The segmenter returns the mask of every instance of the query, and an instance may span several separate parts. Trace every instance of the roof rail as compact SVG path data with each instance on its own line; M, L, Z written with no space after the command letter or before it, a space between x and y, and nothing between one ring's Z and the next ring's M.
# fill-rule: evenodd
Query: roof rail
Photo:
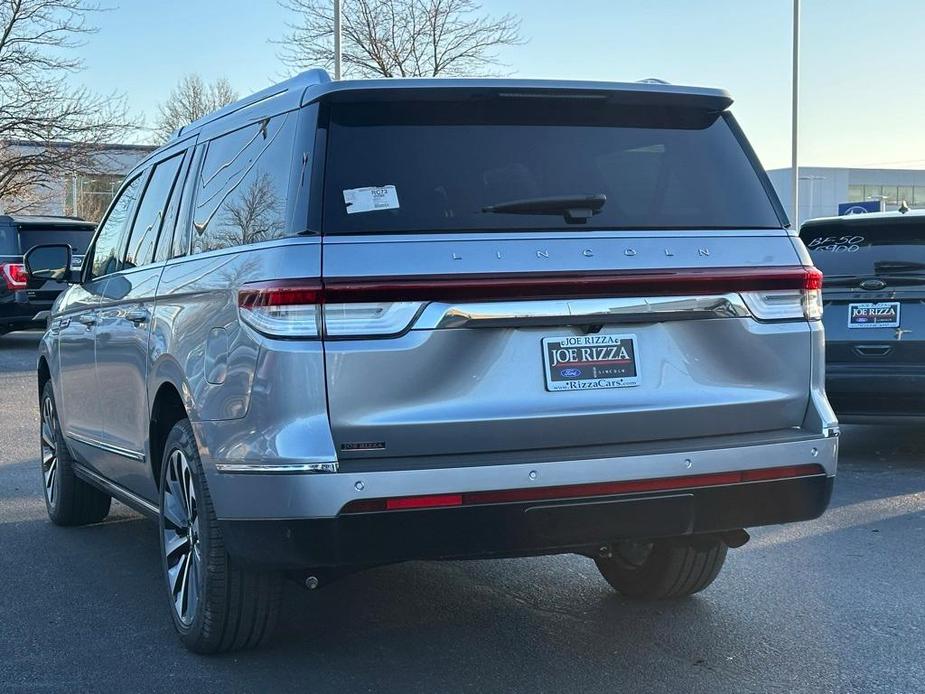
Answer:
M296 89L303 91L310 87L330 82L331 78L324 69L314 68L300 73L291 78L236 101L202 117L193 122L178 129L172 134L170 139L174 140L186 133L218 119L236 112L265 100Z

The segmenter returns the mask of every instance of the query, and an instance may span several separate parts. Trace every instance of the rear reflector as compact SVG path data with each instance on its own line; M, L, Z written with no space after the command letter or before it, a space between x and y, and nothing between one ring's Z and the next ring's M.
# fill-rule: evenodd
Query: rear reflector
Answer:
M378 499L363 499L350 502L342 508L341 513L358 513L504 503L599 497L631 493L655 492L794 478L825 474L824 468L817 464L802 465L716 473L668 478L596 483L548 487L528 488Z
M385 500L385 510L394 510L420 508L430 508L454 506L459 506L463 504L462 495L458 494L449 494L445 495L434 495L411 497L405 497Z

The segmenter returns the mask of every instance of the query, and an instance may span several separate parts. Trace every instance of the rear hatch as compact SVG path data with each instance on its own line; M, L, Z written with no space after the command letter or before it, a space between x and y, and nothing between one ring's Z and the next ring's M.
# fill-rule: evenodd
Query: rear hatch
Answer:
M815 263L825 274L823 294L827 368L832 375L844 372L894 375L904 371L921 375L925 368L925 216L912 213L905 215L898 213L888 216L873 215L817 220L802 225L801 236ZM894 408L921 407L920 391L908 393L905 403L902 393L892 392L883 394ZM839 402L838 395L834 394L833 401L844 406L852 404Z
M425 99L360 93L340 96L321 109L321 126L326 129L322 228L326 373L332 429L341 459L449 455L516 459L529 451L739 435L799 428L806 413L811 364L809 327L801 309L802 289L811 278L782 223L767 186L722 99L645 103L616 94L467 93L446 89ZM748 302L767 320L750 318Z
M25 291L30 303L50 303L66 287L65 283L49 281L39 287L26 290L25 278L21 273L23 255L34 246L46 244L69 244L73 251L72 266L75 270L80 267L95 228L92 223L46 217L22 217L13 217L13 224L7 229L3 243L3 254L9 258L5 262L16 267L4 270L4 277L10 290Z

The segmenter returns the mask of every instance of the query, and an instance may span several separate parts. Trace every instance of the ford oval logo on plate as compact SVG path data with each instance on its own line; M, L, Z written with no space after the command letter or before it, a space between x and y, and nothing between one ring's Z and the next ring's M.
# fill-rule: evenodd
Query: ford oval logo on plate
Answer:
M581 370L576 368L568 368L560 370L560 376L567 378L576 378L581 376Z
M869 290L878 290L882 289L886 287L886 282L880 279L867 279L863 281L859 285L862 289Z

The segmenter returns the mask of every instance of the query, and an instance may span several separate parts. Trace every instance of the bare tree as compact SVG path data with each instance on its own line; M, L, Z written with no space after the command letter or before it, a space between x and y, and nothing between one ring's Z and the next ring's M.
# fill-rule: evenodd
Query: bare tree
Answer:
M79 196L74 203L73 210L73 214L88 221L99 222L102 218L107 209L112 198L111 195L98 195L89 195Z
M160 141L166 141L174 131L238 99L238 95L226 78L219 78L208 84L197 74L188 74L181 79L171 92L166 101L159 105L159 120L155 128L155 134Z
M194 239L195 251L199 252L249 244L278 238L285 228L285 223L280 199L274 187L274 180L270 175L264 172L250 179L246 186L220 204L215 218L202 225L203 232L207 223L210 227L207 234ZM249 177L240 178L228 192L230 194Z
M93 169L95 156L105 144L123 138L137 126L137 122L129 117L124 99L115 95L101 95L71 84L72 75L82 69L83 63L73 52L83 44L83 38L96 30L88 22L88 16L100 10L99 6L86 0L3 0L0 4L0 197L7 212L27 211L45 198L64 176Z
M222 247L233 245L244 245L269 240L278 237L284 227L279 198L275 192L273 178L265 172L254 178L237 200L228 202L225 206L224 230L228 237L223 240Z
M498 52L502 48L521 44L520 20L511 14L495 17L482 13L482 6L474 0L342 0L342 59L345 74L362 77L456 76L491 74L498 65ZM288 25L290 31L281 42L280 59L292 69L333 65L333 3L329 0L278 0L281 6L296 14L298 20Z

